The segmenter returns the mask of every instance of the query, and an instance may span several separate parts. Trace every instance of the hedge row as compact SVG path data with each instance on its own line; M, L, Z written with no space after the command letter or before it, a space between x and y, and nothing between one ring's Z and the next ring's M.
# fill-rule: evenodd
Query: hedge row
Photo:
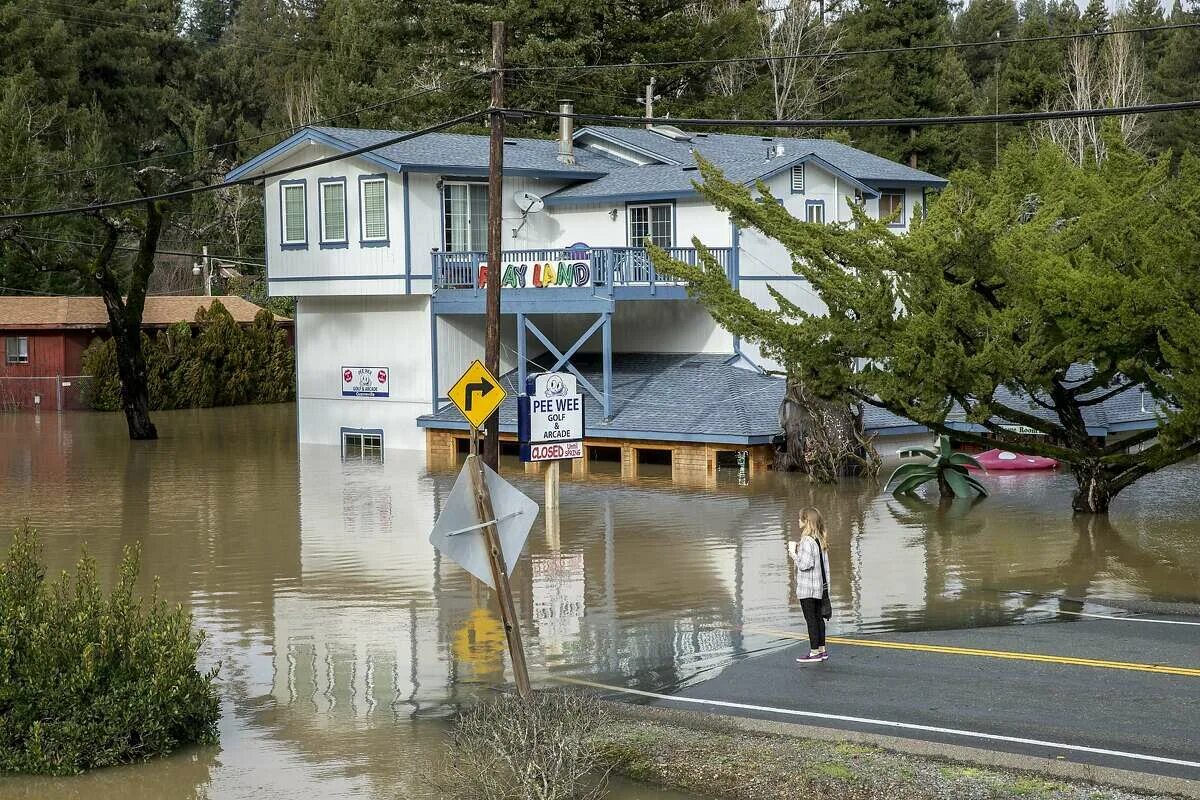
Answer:
M294 352L287 340L286 332L275 324L273 315L264 308L249 327L238 324L219 301L214 300L210 309L198 309L195 326L180 321L152 337L143 332L143 348L147 363L151 409L172 409L282 402L294 399ZM94 410L113 411L121 409L120 386L114 341L95 340L84 352L82 363L84 373L94 377L83 388L83 401Z
M55 579L48 579L36 533L26 525L17 530L6 561L0 561L0 775L13 772L63 774L146 760L190 744L216 744L220 711L216 669L201 673L197 661L204 634L192 628L192 616L180 606L169 606L152 594L146 603L133 592L138 576L138 548L127 548L112 593L103 593L95 561L84 553L73 577L65 572Z

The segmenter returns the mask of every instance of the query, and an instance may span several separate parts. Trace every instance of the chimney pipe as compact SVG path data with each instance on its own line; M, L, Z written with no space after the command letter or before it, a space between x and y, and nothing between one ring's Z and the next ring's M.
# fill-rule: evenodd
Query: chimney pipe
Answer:
M573 103L569 100L559 100L559 111L561 115L559 119L559 151L556 159L563 164L574 165L576 161L573 151L573 118L569 115L573 114Z

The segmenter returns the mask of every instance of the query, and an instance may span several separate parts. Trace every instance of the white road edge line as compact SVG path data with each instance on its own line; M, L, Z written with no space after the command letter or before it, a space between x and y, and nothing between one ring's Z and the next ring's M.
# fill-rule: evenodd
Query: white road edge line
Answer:
M1200 626L1200 622L1143 618L1131 616L1123 616L1107 615L1084 612L1079 612L1060 609L1055 610L1048 610L1048 613L1054 614L1059 613L1084 617L1122 621L1151 623L1190 626Z
M555 681L667 701L764 712L785 715L832 720L885 727L1029 745L1174 765L1200 769L1200 762L1175 759L1158 756L1016 737L910 723L849 716L707 699L675 696L633 689L564 677L553 677Z

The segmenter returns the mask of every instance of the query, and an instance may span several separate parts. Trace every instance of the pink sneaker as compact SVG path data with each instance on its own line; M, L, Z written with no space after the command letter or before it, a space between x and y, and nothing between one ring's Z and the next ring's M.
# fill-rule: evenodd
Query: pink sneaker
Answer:
M818 663L824 660L820 654L815 652L810 652L807 656L796 658L796 662L804 664L811 663Z

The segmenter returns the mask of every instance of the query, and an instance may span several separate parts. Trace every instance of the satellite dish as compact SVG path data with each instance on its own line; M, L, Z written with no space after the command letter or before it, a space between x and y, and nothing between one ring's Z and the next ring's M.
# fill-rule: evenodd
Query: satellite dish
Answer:
M514 195L514 201L523 214L536 213L541 211L544 206L544 200L539 196L527 191L517 191Z

